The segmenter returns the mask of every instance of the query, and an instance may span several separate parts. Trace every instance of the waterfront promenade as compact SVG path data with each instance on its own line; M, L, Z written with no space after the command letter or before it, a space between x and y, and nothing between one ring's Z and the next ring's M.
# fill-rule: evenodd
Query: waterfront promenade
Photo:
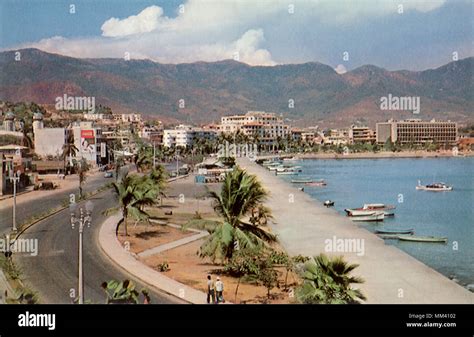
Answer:
M300 254L310 256L326 253L330 255L343 255L348 262L360 264L352 274L364 278L365 283L356 286L360 288L367 297L367 303L378 304L422 304L427 303L440 304L457 303L461 304L474 303L474 294L418 260L393 246L385 245L384 241L365 229L359 227L333 209L324 207L308 195L287 183L273 174L269 171L246 158L237 158L237 164L251 174L255 174L270 193L269 198L266 205L271 208L275 219L271 226L272 231L277 234L281 243L290 255L296 255ZM363 240L364 246L364 255L356 252L325 252L325 240L340 239L352 239Z

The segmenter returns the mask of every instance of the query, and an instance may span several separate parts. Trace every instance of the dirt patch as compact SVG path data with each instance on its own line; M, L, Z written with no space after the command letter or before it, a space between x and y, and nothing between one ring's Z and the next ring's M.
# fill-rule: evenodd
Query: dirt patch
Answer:
M160 263L167 262L170 268L164 275L201 291L206 292L207 288L207 275L211 273L214 281L217 275L216 272L223 267L210 263L209 259L200 259L197 253L204 239L202 239L141 260L149 266L157 270ZM280 277L279 278L280 288L275 288L271 290L271 298L267 298L267 290L264 286L245 283L240 283L238 290L237 297L235 297L235 291L238 283L238 279L231 277L219 275L224 284L224 298L233 303L245 303L249 304L262 303L280 304L289 303L294 303L291 289L297 285L298 278L292 273L288 274L287 289L284 289L286 271L282 269L279 270Z
M119 229L119 233L118 238L122 245L125 246L125 242L128 242L130 251L137 254L160 245L175 241L194 234L194 232L186 231L168 226L151 223L150 224L140 223L135 227L133 223L128 225L128 236L123 235L123 224Z

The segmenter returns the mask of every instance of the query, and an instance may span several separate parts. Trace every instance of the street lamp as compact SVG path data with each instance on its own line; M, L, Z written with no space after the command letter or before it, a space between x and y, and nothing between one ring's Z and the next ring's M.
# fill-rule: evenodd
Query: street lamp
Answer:
M90 227L92 219L91 215L93 208L93 204L90 200L85 203L85 215L82 207L80 208L79 213L79 217L76 217L77 203L71 203L69 207L71 215L71 221L72 229L76 229L75 228L76 223L79 227L79 240L78 263L78 284L79 300L79 304L84 304L84 293L83 270L83 232L85 226Z
M21 171L19 170L15 173L17 174L11 173L9 177L8 177L13 183L13 200L14 198L13 207L13 219L12 228L13 232L15 232L17 231L16 224L16 186L20 179Z

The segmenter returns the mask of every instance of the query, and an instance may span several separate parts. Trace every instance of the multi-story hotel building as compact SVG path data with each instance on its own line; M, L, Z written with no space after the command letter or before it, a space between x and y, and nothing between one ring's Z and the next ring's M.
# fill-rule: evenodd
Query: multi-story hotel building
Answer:
M250 137L258 138L259 142L259 145L266 145L270 146L274 144L278 138L285 138L290 132L290 127L284 124L282 117L277 116L275 113L259 111L250 111L243 115L225 116L221 118L221 124L219 127L219 132L230 133L235 132L239 130L244 134Z
M391 121L376 124L376 135L377 143L381 144L385 143L389 138L393 142L397 142L401 144L422 144L430 142L441 144L455 145L458 138L457 129L457 125L455 122L447 121L438 121L434 120L428 121L423 121L419 119L409 119L411 120L397 121L389 120Z
M350 129L349 130L349 140L351 144L362 143L374 143L376 140L376 134L373 130L366 126L358 126L352 125Z
M173 129L168 129L164 130L163 135L163 145L166 147L187 147L192 146L194 142L198 139L205 139L212 140L216 138L216 134L215 130L194 127L186 125L180 125Z

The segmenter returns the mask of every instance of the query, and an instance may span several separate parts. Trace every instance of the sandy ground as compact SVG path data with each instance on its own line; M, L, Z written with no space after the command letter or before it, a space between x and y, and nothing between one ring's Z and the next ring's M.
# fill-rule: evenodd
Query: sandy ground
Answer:
M207 288L207 275L211 273L214 281L217 275L214 273L223 267L211 263L206 259L201 259L197 254L201 245L204 240L199 240L189 244L155 255L143 260L144 263L155 269L159 263L167 262L171 269L165 273L165 275L180 282L199 290L206 292ZM280 288L275 288L271 290L271 299L267 299L267 289L263 286L241 283L238 290L237 297L235 295L238 279L225 276L219 276L224 284L224 298L234 303L291 303L295 300L291 296L292 293L290 289L296 286L297 279L293 273L288 276L288 289L284 290L284 285L286 270L278 270L280 275L279 280Z
M136 226L131 222L128 227L128 236L124 236L123 229L119 233L118 238L124 247L126 242L128 242L128 246L131 252L138 254L148 249L167 243L171 242L193 235L195 233L174 228L169 226L152 223L149 224L141 223Z

